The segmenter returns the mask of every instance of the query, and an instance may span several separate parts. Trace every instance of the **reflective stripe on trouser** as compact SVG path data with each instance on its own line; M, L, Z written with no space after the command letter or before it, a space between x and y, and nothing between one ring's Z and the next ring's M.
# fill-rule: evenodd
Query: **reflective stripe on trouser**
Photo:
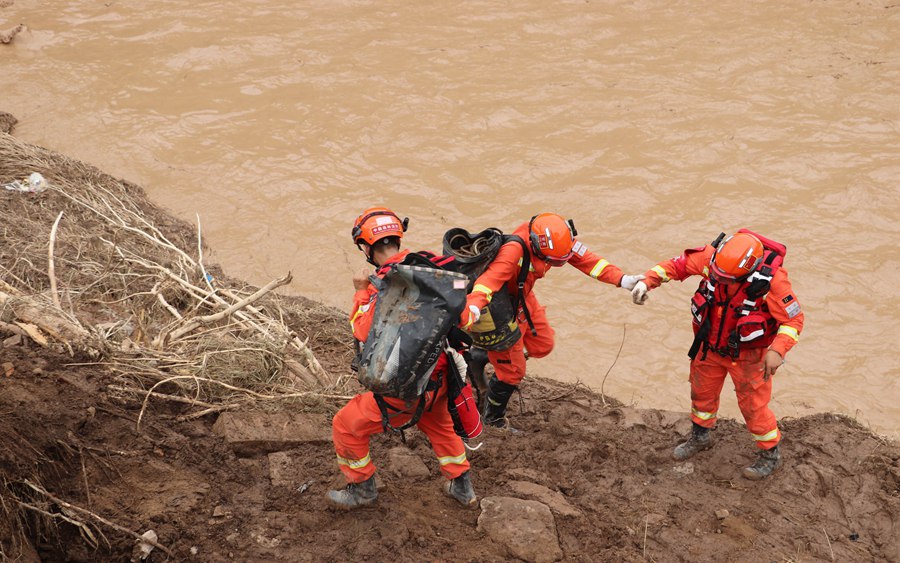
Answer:
M533 336L525 319L520 314L519 325L522 336L512 347L501 351L488 351L488 359L493 366L498 379L511 385L518 385L525 376L526 367L525 349L531 358L540 358L546 356L553 350L555 339L555 331L549 324L546 315L546 308L538 302L533 291L526 296L526 304L538 335Z
M369 441L371 436L383 432L381 413L372 393L368 392L354 397L335 415L332 425L332 436L340 468L349 483L358 483L369 478L376 472L376 467L369 457ZM426 434L439 461L442 474L449 479L457 477L469 469L462 440L454 431L451 417L447 409L446 388L444 383L430 411L426 407L431 404L431 394L429 393L425 411L417 424L418 428ZM416 407L414 403L408 411L391 417L391 425L400 426L409 421ZM406 408L403 402L395 399L385 399L389 404L398 408ZM390 415L395 413L389 409Z
M712 351L707 352L705 360L701 360L703 353L699 354L691 363L690 377L692 410L691 419L698 425L709 428L714 426L719 405L721 391L725 380L726 374L730 374L734 385L738 403L748 429L760 449L769 449L777 445L781 438L775 415L768 407L772 390L772 377L767 381L763 381L763 371L766 348L744 349L733 363L731 358L723 357Z

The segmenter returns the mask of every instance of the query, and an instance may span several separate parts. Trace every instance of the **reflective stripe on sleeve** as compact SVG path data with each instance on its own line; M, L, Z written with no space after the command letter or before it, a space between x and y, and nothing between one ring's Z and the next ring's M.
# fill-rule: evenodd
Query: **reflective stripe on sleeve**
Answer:
M370 306L368 303L359 307L350 320L351 331L357 319L357 318L364 314L368 310Z
M461 455L457 456L452 456L438 457L439 465L444 466L450 464L461 464L466 461L466 455L464 451Z
M670 279L666 272L661 266L657 265L650 269L655 272L661 277L662 281L662 282L666 282L670 281Z
M778 435L778 431L777 427L766 434L761 435L751 434L754 440L759 441L770 441L775 439Z
M591 277L599 278L599 277L607 266L610 264L606 259L601 259L594 267L591 271L590 274Z
M700 411L692 407L692 414L698 418L702 420L709 420L714 418L718 415L714 411L713 413L705 412Z
M489 288L481 284L475 284L472 290L472 294L473 293L479 292L484 294L488 303L491 303L493 291Z
M359 469L365 467L371 463L370 456L368 452L363 458L356 460L352 460L337 456L338 463L349 467L353 469Z
M788 326L780 326L776 334L784 334L792 338L795 342L799 340L799 334L796 328Z

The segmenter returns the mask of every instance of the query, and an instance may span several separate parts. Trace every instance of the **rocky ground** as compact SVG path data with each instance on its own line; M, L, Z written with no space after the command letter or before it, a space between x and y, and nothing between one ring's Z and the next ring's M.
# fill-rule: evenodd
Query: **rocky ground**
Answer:
M441 494L438 467L424 435L409 431L405 444L396 436L378 436L371 446L381 485L378 505L354 512L333 511L325 504L325 491L343 485L330 442L330 417L344 401L325 397L321 402L243 401L237 406L186 419L198 407L173 399L179 390L173 383L157 388L166 398L120 392L124 374L109 343L100 358L34 341L0 310L6 329L0 339L0 561L125 561L137 556L135 536L152 529L158 540L146 560L337 561L351 560L582 561L900 561L900 445L875 435L847 417L825 414L782 421L785 465L762 483L743 480L739 472L755 456L751 440L740 423L723 419L714 433L715 447L684 463L673 462L670 450L691 428L686 414L628 407L583 387L530 377L510 410L518 435L489 429L479 450L470 452L474 485L481 501L477 510L466 510ZM345 326L342 312L295 330L309 335L317 357L330 372L348 375L349 340L317 333L316 326ZM55 194L22 201L22 194L0 190L0 208L6 228L29 213L27 205L53 207ZM23 265L20 280L36 287L45 275L36 258ZM5 261L27 244L4 227ZM46 235L56 211L31 216ZM40 152L44 175L56 182L50 157ZM122 350L142 345L134 331L131 340L115 341ZM1 183L28 175L25 169L0 177ZM12 292L17 280L4 278L0 290ZM540 364L552 376L552 356ZM151 217L161 213L141 199ZM85 326L95 310L79 319Z

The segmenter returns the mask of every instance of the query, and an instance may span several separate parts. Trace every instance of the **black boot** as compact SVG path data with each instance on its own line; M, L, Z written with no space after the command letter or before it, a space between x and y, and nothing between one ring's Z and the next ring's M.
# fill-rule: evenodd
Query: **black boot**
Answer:
M466 508L475 508L477 505L477 498L474 491L468 471L453 479L448 481L444 487L445 494L454 498Z
M374 475L368 479L359 483L350 483L344 489L338 490L332 490L327 493L327 499L335 506L346 509L351 509L374 504L378 496L375 479Z
M499 380L494 375L489 382L489 388L487 396L487 402L483 420L485 424L499 428L506 428L513 430L509 425L505 415L507 406L510 399L517 386L506 383Z
M768 450L763 450L759 451L756 461L750 466L744 468L742 473L745 478L752 480L760 480L768 476L776 470L781 464L781 457L778 445Z
M673 457L675 460L682 461L690 458L701 451L708 449L712 444L709 429L701 426L693 422L691 435L687 441L678 445L673 452Z

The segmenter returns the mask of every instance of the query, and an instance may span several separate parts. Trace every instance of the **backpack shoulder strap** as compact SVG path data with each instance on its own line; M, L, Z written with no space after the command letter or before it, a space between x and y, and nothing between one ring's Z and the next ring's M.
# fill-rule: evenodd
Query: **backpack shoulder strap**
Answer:
M521 307L527 323L533 336L537 336L537 332L526 304L524 293L524 285L531 268L531 254L525 241L517 235L504 235L504 244L508 242L516 242L521 246L523 253L522 261L517 278L517 294L515 302L515 309Z

